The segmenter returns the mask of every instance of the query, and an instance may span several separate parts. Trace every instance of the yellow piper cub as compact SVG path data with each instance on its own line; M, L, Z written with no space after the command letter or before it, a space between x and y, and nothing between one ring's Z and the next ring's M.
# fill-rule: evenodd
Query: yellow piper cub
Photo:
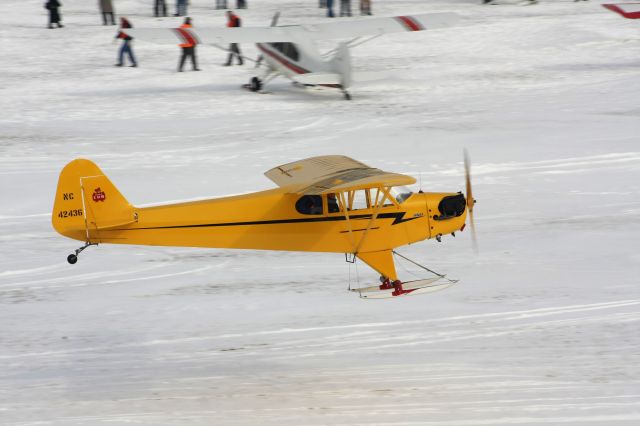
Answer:
M60 175L52 215L53 228L64 236L85 242L84 246L68 256L68 262L74 265L80 252L89 246L105 243L124 244L344 253L353 260L357 257L381 274L382 285L356 289L362 297L379 298L415 294L432 291L437 278L402 283L398 278L392 256L394 248L431 238L437 238L464 229L467 210L472 211L473 203L466 159L467 181L467 199L460 193L413 193L403 186L415 183L414 177L382 171L344 156L319 156L290 163L269 170L265 173L279 188L242 195L140 208L133 206L118 190L97 165L86 159L76 159L66 165Z

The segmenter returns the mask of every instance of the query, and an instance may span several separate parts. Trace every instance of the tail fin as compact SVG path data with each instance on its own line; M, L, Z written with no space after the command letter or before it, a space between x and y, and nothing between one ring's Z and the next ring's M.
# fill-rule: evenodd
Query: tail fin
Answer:
M339 44L336 54L334 56L331 60L331 62L335 70L340 76L340 85L345 89L351 86L352 80L352 72L351 59L348 44L344 42Z
M76 159L67 164L60 173L52 216L52 223L57 232L70 238L88 242L99 242L99 230L111 228L136 222L136 214L133 207L104 174L97 165L87 159Z

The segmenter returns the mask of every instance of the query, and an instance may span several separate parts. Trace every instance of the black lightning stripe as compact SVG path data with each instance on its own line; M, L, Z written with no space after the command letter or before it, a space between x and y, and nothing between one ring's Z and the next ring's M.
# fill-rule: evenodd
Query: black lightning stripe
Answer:
M114 231L131 231L140 230L163 229L199 228L204 227L242 226L259 225L275 225L280 224L303 223L323 222L342 221L346 220L346 216L333 216L331 217L319 217L295 219L286 219L266 221L233 222L223 223L196 224L188 225L178 225L166 226L146 227L122 229L114 229ZM394 213L387 213L379 214L376 218L383 219L388 219L393 218L394 220L391 225L402 223L417 219L417 217L404 218L406 212L398 212ZM349 220L362 220L369 219L373 216L370 214L362 215L350 215Z

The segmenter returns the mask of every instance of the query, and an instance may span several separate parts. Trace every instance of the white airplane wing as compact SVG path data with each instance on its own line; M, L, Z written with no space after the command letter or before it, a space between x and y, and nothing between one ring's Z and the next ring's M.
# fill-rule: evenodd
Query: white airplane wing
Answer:
M378 18L301 25L300 28L305 31L307 36L313 39L336 39L351 38L363 36L370 36L390 33L420 31L447 27L455 25L459 19L459 15L452 13L431 13L429 14L423 14Z
M123 29L122 31L135 38L158 43L177 44L186 43L199 44L256 43L285 42L294 42L300 38L316 40L353 38L363 36L370 36L390 33L418 31L448 27L453 25L459 20L459 16L453 13L434 13L380 18L376 18L325 23L272 27L210 28L196 28L184 29L180 28L148 29Z

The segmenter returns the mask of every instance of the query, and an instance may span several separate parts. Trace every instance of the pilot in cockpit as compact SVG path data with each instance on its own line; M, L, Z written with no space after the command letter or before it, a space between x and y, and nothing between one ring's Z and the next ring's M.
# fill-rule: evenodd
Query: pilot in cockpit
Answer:
M329 193L328 195L327 193L328 208L328 212L331 213L339 212L340 211L338 203L336 197L335 193Z

